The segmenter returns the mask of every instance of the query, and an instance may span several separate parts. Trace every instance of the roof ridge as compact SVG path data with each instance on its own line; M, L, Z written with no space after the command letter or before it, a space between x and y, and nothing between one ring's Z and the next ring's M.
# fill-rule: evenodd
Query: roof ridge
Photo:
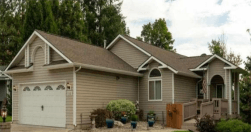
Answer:
M47 34L59 37L70 40L82 43L83 44L84 44L96 47L104 49L105 48L95 45L94 45L90 43L82 42L78 40L70 38L65 36L61 36L56 34L46 32L41 30L35 29L35 31L39 31Z
M171 51L163 49L148 43L143 41L141 41L128 35L122 35L125 36L129 37L140 42L142 42L146 44L150 45L154 47L165 51L168 52L179 55L187 57L187 56L181 54Z
M208 57L213 55L207 55L205 56L194 56L184 57L178 58L181 59L194 58L201 57Z

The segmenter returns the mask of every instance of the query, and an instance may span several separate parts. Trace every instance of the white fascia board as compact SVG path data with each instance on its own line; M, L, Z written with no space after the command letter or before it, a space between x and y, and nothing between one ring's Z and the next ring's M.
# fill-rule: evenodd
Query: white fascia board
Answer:
M176 74L185 76L189 77L198 78L202 78L202 77L195 74L195 75L188 74L183 72L179 72Z
M5 74L9 74L18 73L31 72L33 71L33 67L28 68L30 69L22 69L12 70L4 71Z
M44 66L49 70L64 68L76 67L80 67L81 65L81 68L93 70L102 71L107 72L120 74L133 76L142 77L143 75L144 74L138 73L127 71L115 69L103 67L93 65L78 63L67 63L65 64L58 64L58 65Z
M198 69L190 69L190 71L200 71L207 70L207 68L202 68Z
M70 63L72 63L72 61L71 61L64 55L59 51L50 43L38 33L39 32L34 31L27 41L25 43L22 48L21 48L17 54L5 70L6 72L10 67L10 65L11 67L13 63L20 54L26 47L34 36L35 35L39 37L41 39L47 44L60 55Z
M0 74L5 74L3 75L10 79L12 79L12 77L7 74L3 71L0 70Z
M154 60L163 65L158 67L159 68L167 68L171 70L172 71L177 74L179 72L177 71L164 63L153 56L152 56L144 62L138 69L137 71L139 72L140 71L144 69L143 67L142 69L142 67L152 60Z
M94 70L107 72L120 74L125 75L134 76L141 77L144 75L140 73L138 73L127 71L115 69L104 67L97 66L86 64L78 63L74 63L74 66L78 66L78 67L80 66L85 69L89 69Z
M133 43L127 39L122 36L123 35L118 35L107 47L106 49L108 49L113 45L114 45L115 42L120 38L124 40L130 44L134 47L136 48L148 56L151 56L151 54L147 52Z
M230 65L231 67L236 68L237 68L237 67L226 60L219 56L215 54L216 55L214 55L208 59L204 62L202 63L196 68L194 69L201 69L199 68L208 62L215 58L217 58L226 63Z
M34 31L37 36L39 37L47 44L60 55L62 56L60 57L63 57L68 63L72 63L72 61L70 60L63 54L57 49L49 42L42 36L38 33L39 32Z
M26 47L26 46L29 42L31 39L31 37L32 39L35 34L35 31L34 31L27 41L25 43L23 46L14 58L5 70L6 71L7 71L16 59L20 54Z
M58 69L67 68L74 67L74 64L72 63L67 63L63 64L59 64L53 65L43 66L49 70Z
M236 69L238 67L234 67L230 66L232 67L224 67L224 69Z

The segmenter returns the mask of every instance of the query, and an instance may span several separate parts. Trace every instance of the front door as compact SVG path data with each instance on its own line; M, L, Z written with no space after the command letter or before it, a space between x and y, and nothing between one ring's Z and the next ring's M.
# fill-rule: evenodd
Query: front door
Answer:
M217 84L216 89L217 98L222 98L223 96L223 85L221 84Z

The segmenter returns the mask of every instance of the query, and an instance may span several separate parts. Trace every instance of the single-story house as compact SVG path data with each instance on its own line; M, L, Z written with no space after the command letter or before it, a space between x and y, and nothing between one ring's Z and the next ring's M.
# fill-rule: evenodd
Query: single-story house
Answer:
M228 101L227 110L227 114L231 116L239 114L239 95L238 80L239 74L244 70L217 55L205 55L190 57L165 50L137 40L125 35L119 35L108 45L104 44L104 48L84 43L67 38L35 30L15 57L4 72L13 78L13 98L12 117L14 123L47 126L71 128L80 126L81 122L85 124L90 123L89 115L93 109L104 108L110 100L121 99L127 99L134 102L139 101L140 109L143 109L145 116L150 110L154 110L160 120L162 120L162 111L166 115L166 104L179 103L186 103L193 99L208 99L209 101L215 98L224 99ZM232 84L234 87L234 100L231 96ZM202 81L205 86L205 94L202 93Z
M8 89L9 84L10 86L11 81L11 77L4 73L3 72L6 68L8 66L0 66L0 110L1 112L2 104L3 101L6 97L7 99Z

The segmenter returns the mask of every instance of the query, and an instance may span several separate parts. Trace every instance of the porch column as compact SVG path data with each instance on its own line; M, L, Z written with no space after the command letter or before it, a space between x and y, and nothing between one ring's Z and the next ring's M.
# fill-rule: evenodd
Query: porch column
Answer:
M237 107L237 113L239 116L240 112L240 94L239 90L240 92L239 85L239 73L236 73L236 77L235 75L236 79L235 81L236 83L236 88L235 86L236 89L237 94L236 92Z
M228 90L228 102L229 106L228 111L229 109L228 113L231 117L232 115L232 76L230 68L228 71L228 81L229 79L228 84L228 88L227 86Z

